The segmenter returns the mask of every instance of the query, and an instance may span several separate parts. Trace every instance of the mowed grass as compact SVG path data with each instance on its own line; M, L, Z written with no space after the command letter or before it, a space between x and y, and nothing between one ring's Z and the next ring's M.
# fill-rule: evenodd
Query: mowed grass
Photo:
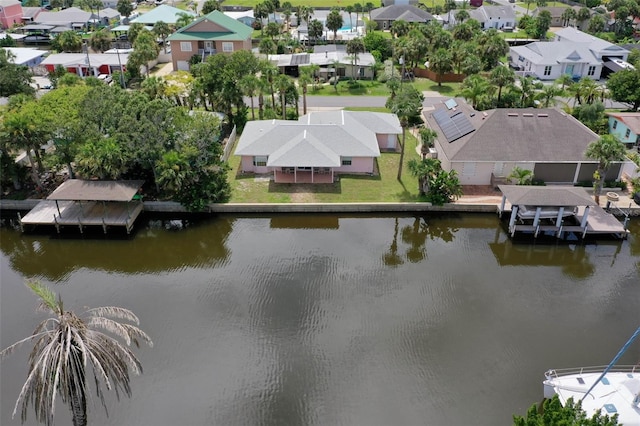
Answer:
M382 153L377 162L378 175L371 176L365 175L340 175L339 181L332 184L277 184L269 180L258 178L251 174L242 175L238 173L240 165L240 158L232 155L229 160L230 167L229 178L232 189L231 203L311 203L315 202L324 203L359 202L401 202L424 201L418 196L417 179L410 174L407 167L408 161L413 158L420 159L416 150L417 140L407 131L405 157L401 182L397 180L398 164L400 157L400 153Z
M385 84L375 80L360 80L352 84L348 81L341 81L338 85L337 90L332 86L328 84L313 86L309 86L307 96L352 96L356 95L367 96L390 96L390 91ZM461 83L443 83L439 85L431 80L423 78L416 78L411 82L405 82L402 84L407 84L412 86L421 92L428 91L433 91L445 96L457 96L461 90L460 87Z
M570 7L566 4L556 1L551 1L547 2L546 7L560 7L566 8ZM535 2L532 2L529 6L529 11L531 12L538 7ZM515 4L518 6L522 7L525 9L527 8L527 4L524 2L516 2Z

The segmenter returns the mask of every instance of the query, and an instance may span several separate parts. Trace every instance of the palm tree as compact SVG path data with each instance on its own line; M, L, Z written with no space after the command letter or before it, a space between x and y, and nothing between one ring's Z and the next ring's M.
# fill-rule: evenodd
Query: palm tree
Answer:
M352 79L358 79L359 73L356 75L357 64L358 58L358 54L365 51L365 47L364 43L362 39L358 37L348 41L346 47L346 51L350 56L351 54L353 59L352 74Z
M108 390L115 389L116 393L122 392L131 397L130 372L137 374L143 373L141 363L129 348L132 342L139 347L139 339L153 345L149 336L137 327L140 319L130 310L117 307L104 307L89 309L80 316L71 311L65 311L62 299L45 286L37 282L29 282L28 286L41 301L40 308L54 315L40 323L31 336L21 340L0 352L0 358L6 357L26 341L36 341L29 357L29 373L15 404L14 417L20 406L22 422L26 421L28 405L33 402L38 421L53 426L56 399L59 395L62 402L70 405L74 426L82 426L87 424L88 375L93 372L97 394L105 407L102 388L103 383ZM124 340L125 346L117 338ZM126 319L127 323L117 321Z
M157 21L153 26L152 32L158 37L162 39L163 44L163 48L165 55L167 52L166 47L166 41L167 37L171 34L171 28L167 22L161 21Z
M345 12L347 12L349 16L350 28L351 29L353 29L353 26L352 15L355 10L354 6L352 5L347 5L345 8Z
M279 74L276 78L276 83L280 95L280 99L282 111L282 119L286 121L286 93L288 89L291 84L291 80L288 76L283 74Z
M426 195L429 191L430 178L436 173L439 167L439 162L437 159L429 158L424 158L421 160L411 159L408 164L408 167L411 174L418 179L419 185L419 195Z
M421 127L419 131L419 135L421 142L421 153L423 160L429 152L429 148L433 146L433 143L436 139L438 135L434 130L425 127Z
M477 74L465 78L462 84L462 89L461 94L466 100L471 101L473 108L476 109L479 100L486 92L489 86L488 81L483 77Z
M313 81L308 67L300 68L300 75L298 81L298 85L302 88L303 98L303 114L306 115L307 113L307 91L308 85L312 83Z
M542 104L544 108L548 108L556 105L556 96L562 95L562 90L554 84L549 85L545 85L542 90L539 94L539 98L542 100Z
M606 174L612 163L618 161L622 161L625 157L626 149L623 143L618 140L614 135L603 135L596 141L590 143L587 147L584 155L588 158L593 159L598 161L598 165L594 177L594 194L596 203L599 203L599 198L603 187Z
M401 181L406 138L406 128L408 127L410 118L418 114L422 107L423 95L411 86L409 86L394 97L390 97L387 101L387 106L392 112L398 116L403 131L401 149L397 179Z
M568 6L563 12L561 16L562 22L565 27L570 25L571 21L575 20L577 18L577 14L575 10L573 8L569 7Z
M561 85L561 89L564 93L565 88L572 85L573 83L573 79L571 75L567 74L563 74L555 80L556 83Z
M57 42L60 48L65 52L81 52L83 44L82 39L80 35L74 31L69 30L63 32L57 36Z
M194 16L185 12L178 12L180 13L176 13L177 18L176 23L176 28L182 28L190 24L195 20Z
M325 25L329 31L333 31L334 35L334 44L337 43L337 32L343 25L343 19L341 14L339 8L333 8L327 16Z
M524 169L518 166L514 166L507 178L511 181L515 181L516 185L527 185L531 184L534 176L532 170Z
M355 28L356 30L356 34L358 31L358 24L359 14L363 12L363 7L361 3L356 3L354 6L354 10L356 14L356 24Z
M238 84L240 88L244 95L250 97L251 108L252 120L255 120L254 98L258 89L259 83L259 79L254 75L250 74L242 77Z
M104 28L94 32L91 36L89 42L90 47L95 51L102 53L110 49L112 40L110 33Z
M498 91L497 102L498 106L500 106L501 95L503 87L513 84L515 81L515 72L511 68L504 66L498 66L492 70L489 79L492 84L498 87Z

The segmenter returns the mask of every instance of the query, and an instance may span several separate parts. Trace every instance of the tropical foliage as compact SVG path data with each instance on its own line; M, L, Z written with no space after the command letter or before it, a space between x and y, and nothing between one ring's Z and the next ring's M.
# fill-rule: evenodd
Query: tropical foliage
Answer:
M45 286L37 282L29 282L28 286L40 300L40 310L52 315L37 326L32 335L19 341L0 352L0 358L7 356L24 343L33 342L33 348L29 356L29 369L26 381L18 397L13 415L20 411L23 424L27 419L29 404L34 406L36 419L49 426L54 424L56 399L58 398L71 409L74 426L88 425L87 410L87 400L89 396L89 377L93 376L96 392L106 411L103 388L132 396L130 374L142 374L142 365L130 347L133 342L138 348L140 341L153 345L148 335L138 327L139 319L134 313L127 309L112 306L89 309L79 315L72 311L65 310L62 299Z
M533 404L528 410L526 416L513 415L513 426L554 426L558 425L575 426L614 426L618 425L617 414L611 417L605 414L598 412L591 417L587 417L586 413L582 410L580 402L575 403L571 397L563 407L557 395L552 398L545 400L542 407L542 413L538 408L538 404Z
M614 135L603 135L598 140L589 144L585 153L586 157L598 161L598 165L594 175L594 194L596 202L598 203L605 179L607 170L609 169L613 162L622 161L625 157L626 150L624 144L618 140Z
M429 158L418 160L413 159L408 163L408 167L412 175L418 178L420 195L426 195L428 201L435 205L442 205L453 201L462 195L462 189L455 169L447 172L442 169L440 160L436 159Z

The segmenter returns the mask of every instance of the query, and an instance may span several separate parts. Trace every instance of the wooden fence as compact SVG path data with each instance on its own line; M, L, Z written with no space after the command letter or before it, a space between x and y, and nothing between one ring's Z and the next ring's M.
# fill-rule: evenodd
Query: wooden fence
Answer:
M226 140L222 157L222 161L226 162L228 160L236 140L237 134L237 128L234 124L234 126L231 133L227 139Z
M433 81L438 82L462 82L467 75L461 74L447 73L440 75L429 69L418 68L414 68L413 72L416 77L427 78Z

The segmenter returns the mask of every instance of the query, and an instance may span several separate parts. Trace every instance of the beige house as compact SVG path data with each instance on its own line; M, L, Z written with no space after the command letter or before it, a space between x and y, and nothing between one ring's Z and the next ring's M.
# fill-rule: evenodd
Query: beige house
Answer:
M218 11L214 11L200 18L180 29L168 38L171 47L173 67L174 71L179 70L189 70L192 57L197 56L203 61L210 55L221 53L230 54L239 50L251 50L251 42L252 28Z

